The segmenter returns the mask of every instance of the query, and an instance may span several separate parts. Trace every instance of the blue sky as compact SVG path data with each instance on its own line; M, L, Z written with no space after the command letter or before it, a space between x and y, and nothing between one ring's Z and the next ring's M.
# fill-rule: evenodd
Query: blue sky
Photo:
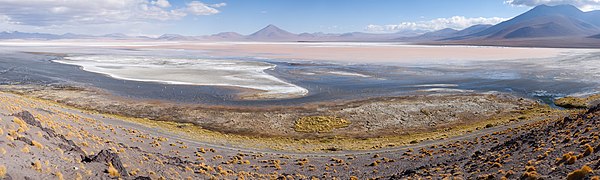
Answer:
M186 20L178 23L191 25L195 29L204 29L208 32L229 31L237 31L241 33L250 33L269 24L274 24L284 29L294 32L341 32L364 31L368 25L387 25L398 24L402 22L410 22L425 21L437 18L447 18L455 16L474 17L498 17L507 18L512 17L527 10L527 7L515 7L505 4L500 0L420 0L416 1L400 0L380 0L376 1L356 0L304 0L300 1L286 0L233 1L225 1L228 5L222 8L222 13L211 16L186 18ZM180 33L191 34L195 31L184 30Z
M269 24L273 24L292 32L323 32L330 33L353 32L365 32L382 33L409 30L431 31L448 27L458 29L472 25L485 23L489 24L497 23L522 13L538 4L572 4L586 10L598 9L600 3L595 0L85 0L0 0L0 31L13 31L63 33L69 32L87 34L123 33L131 35L158 35L168 33L191 35L202 35L230 31L246 34L251 33Z

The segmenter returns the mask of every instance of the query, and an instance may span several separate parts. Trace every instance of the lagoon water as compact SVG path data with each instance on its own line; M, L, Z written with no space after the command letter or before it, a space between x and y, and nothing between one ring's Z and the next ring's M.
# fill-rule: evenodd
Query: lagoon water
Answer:
M131 98L152 99L213 105L250 106L286 105L359 99L374 97L440 93L503 92L534 98L549 102L554 98L569 95L584 95L600 92L600 53L592 51L581 53L564 53L558 56L549 58L511 59L476 61L425 61L417 63L392 64L386 63L342 63L327 61L249 57L245 56L231 56L223 57L207 55L202 51L171 49L89 48L49 48L37 46L26 48L30 52L61 53L57 55L21 52L24 47L2 46L0 62L0 84L43 84L62 83L83 85L97 87L120 96ZM265 98L251 100L238 98L241 91L254 97Z

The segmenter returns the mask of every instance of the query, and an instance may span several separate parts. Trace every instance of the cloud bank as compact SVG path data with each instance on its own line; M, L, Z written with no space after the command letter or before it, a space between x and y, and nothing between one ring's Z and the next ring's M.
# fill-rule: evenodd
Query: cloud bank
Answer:
M508 19L508 18L493 17L489 18L479 17L473 18L469 18L462 16L455 16L448 18L440 18L434 19L427 21L403 22L398 24L380 25L374 25L372 24L365 27L365 30L371 32L381 32L379 33L388 32L395 32L409 30L434 31L446 28L450 28L460 30L474 25L481 24L495 24L499 23Z
M526 6L531 7L544 4L549 5L556 5L569 4L577 7L584 11L599 10L600 8L600 0L506 0L505 3L508 4L516 6Z
M0 0L0 22L9 22L13 24L25 25L42 27L47 26L74 25L107 24L130 23L134 23L154 21L163 21L180 19L189 15L212 15L221 12L217 9L227 5L223 3L208 5L198 1L192 1L186 4L185 7L175 7L167 0Z

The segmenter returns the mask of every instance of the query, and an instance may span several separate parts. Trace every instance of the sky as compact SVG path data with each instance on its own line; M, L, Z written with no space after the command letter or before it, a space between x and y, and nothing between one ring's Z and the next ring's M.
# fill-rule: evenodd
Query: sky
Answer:
M243 34L249 34L271 24L294 33L311 32L337 33L352 32L387 33L402 31L431 31L447 28L461 29L478 24L495 24L520 14L537 5L545 4L550 5L571 4L585 11L600 9L600 0L0 0L0 31L42 32L60 34L67 33L90 34L96 35L112 33L121 33L133 35L157 36L163 34L206 35L222 32L237 32Z

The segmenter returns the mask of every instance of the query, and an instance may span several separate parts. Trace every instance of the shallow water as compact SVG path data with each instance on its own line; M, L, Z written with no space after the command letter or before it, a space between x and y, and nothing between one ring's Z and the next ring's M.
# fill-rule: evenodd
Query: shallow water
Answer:
M349 64L295 60L254 58L250 57L217 57L204 55L202 51L170 50L107 49L71 48L51 48L37 47L27 48L1 47L0 52L0 83L6 84L25 83L41 84L60 83L84 84L101 88L118 95L133 98L168 100L177 102L240 106L291 105L327 101L359 99L370 97L393 96L414 94L484 92L494 91L507 92L548 102L557 97L568 95L582 95L600 92L600 53L566 54L552 58L481 61L408 64ZM257 85L280 85L284 87L296 87L308 90L308 94L300 98L267 100L240 100L235 97L239 90L217 86L205 86L137 81L114 78L102 73L88 72L77 66L53 62L57 57L19 52L24 50L63 53L71 57L90 56L137 57L141 56L174 59L190 62L199 59L206 63L245 63L262 70L255 72L256 77L272 77L276 79L258 80L253 84L252 76L243 76L247 79L237 85L242 87L260 89ZM118 68L128 63L117 63L112 69ZM141 76L147 79L152 80L152 76ZM96 67L111 65L105 63Z

